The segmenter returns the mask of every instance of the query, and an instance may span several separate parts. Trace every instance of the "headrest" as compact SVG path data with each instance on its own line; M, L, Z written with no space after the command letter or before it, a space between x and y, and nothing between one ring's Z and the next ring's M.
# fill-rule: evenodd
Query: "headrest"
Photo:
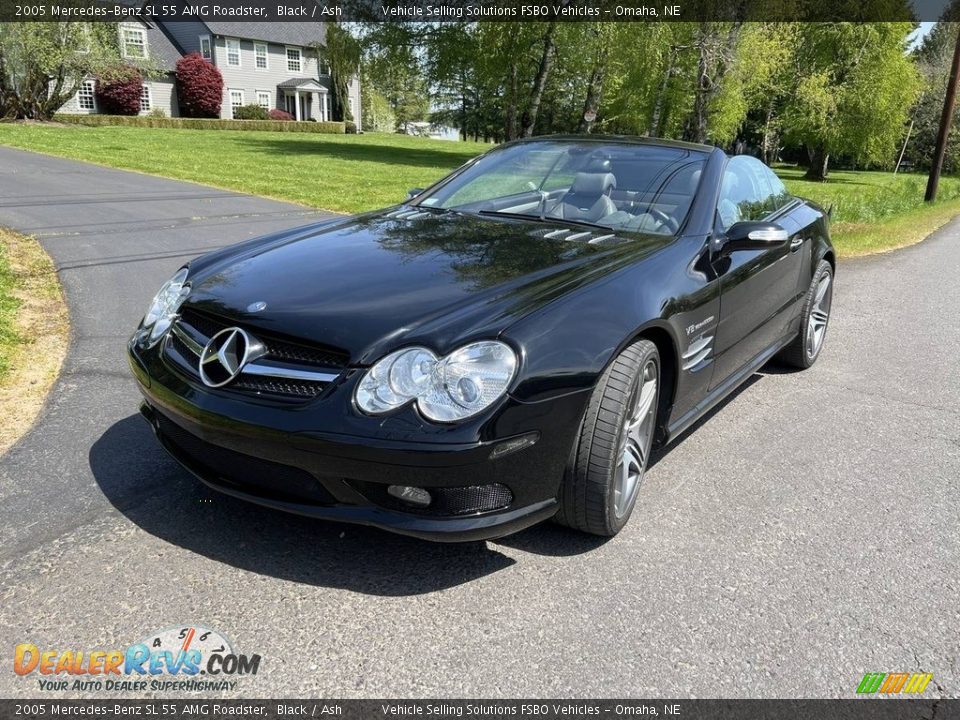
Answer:
M616 180L614 175L610 173L596 173L578 172L575 177L570 191L573 193L583 194L600 195L605 194L611 189L616 188Z
M689 191L694 194L699 184L700 179L701 175L701 170L697 169L691 174L689 182Z

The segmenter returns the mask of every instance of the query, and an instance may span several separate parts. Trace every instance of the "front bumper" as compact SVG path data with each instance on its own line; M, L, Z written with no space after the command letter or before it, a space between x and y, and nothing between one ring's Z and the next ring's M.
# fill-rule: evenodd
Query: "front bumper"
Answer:
M285 408L199 388L169 368L157 352L143 351L131 342L128 357L145 399L141 412L150 423L163 447L186 468L210 487L233 496L276 509L327 520L367 525L425 539L456 542L495 538L522 530L555 514L557 493L582 412L583 397L573 396L528 405L509 399L482 427L449 429L448 438L430 437L430 442L415 441L412 432L397 432L397 427L411 427L412 419L362 418L370 427L369 436L358 436L356 413L339 423L336 416L346 410L337 400L353 395L349 378L329 396L305 406ZM426 489L434 499L429 508L412 507L385 492L390 484ZM521 437L536 441L516 451L499 455L509 442ZM330 431L347 427L352 434Z

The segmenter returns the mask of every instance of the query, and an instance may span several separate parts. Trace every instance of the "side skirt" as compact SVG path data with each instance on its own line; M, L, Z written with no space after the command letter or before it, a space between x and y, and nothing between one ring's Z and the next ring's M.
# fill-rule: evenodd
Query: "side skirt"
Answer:
M672 423L666 429L666 438L663 444L668 444L674 440L693 425L715 406L777 354L784 347L793 340L794 335L788 335L757 355L746 365L728 378L705 397L702 401L689 411Z

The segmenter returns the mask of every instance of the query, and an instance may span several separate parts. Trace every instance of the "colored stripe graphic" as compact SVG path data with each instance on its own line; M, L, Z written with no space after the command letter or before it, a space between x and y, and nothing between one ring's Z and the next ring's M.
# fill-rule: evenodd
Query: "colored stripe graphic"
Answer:
M856 693L861 694L871 694L875 693L890 694L906 693L911 694L918 694L923 692L932 680L932 673L866 673L857 688Z
M885 673L866 673L856 691L856 692L863 694L871 694L877 692L886 675Z

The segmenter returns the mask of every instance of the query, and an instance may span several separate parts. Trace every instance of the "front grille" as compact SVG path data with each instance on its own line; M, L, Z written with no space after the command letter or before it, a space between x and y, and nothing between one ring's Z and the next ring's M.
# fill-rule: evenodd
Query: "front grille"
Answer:
M302 402L317 398L349 363L348 353L323 346L307 346L253 330L248 332L265 346L266 354L257 360L268 361L267 366L259 368L262 372L244 372L222 389L269 399ZM199 350L218 332L233 325L217 317L191 309L185 309L175 324L174 330L168 333L164 346L164 355L173 366L193 382L201 382L199 367ZM193 343L193 349L179 333L185 334Z
M162 415L156 414L160 434L170 444L209 482L235 488L246 493L284 501L327 505L335 503L335 499L310 473L295 467L258 458L209 443L190 433Z
M287 380L279 378L275 379L269 379L262 377L247 376L239 378L232 386L234 388L259 393L306 398L312 398L317 396L324 390L328 383L313 381Z
M507 486L497 483L475 486L423 488L431 494L431 503L426 507L416 507L403 502L387 492L387 485L360 481L354 483L360 492L373 502L388 508L416 514L435 516L463 516L483 513L507 508L513 501L513 494Z
M264 343L268 350L268 356L279 361L328 368L342 369L349 363L349 355L343 351L322 346L311 347L265 335L259 330L251 331ZM181 322L191 326L207 339L224 329L235 324L192 309L185 309L181 315Z

